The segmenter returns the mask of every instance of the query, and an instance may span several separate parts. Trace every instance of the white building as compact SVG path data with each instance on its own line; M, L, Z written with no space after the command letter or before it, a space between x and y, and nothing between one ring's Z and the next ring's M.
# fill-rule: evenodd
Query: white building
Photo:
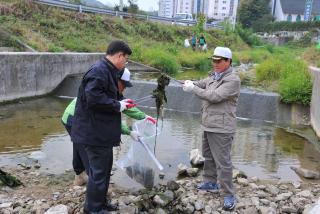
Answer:
M159 8L158 15L164 17L173 18L176 13L177 4L178 0L159 0Z
M224 20L226 19L235 20L237 7L238 7L238 0L159 0L159 16L171 17L178 13L189 13L197 15L198 14L205 14L208 18L212 18L218 20Z
M270 4L272 11L272 15L275 17L276 21L291 21L289 22L303 21L312 20L313 18L320 19L320 0L271 0Z

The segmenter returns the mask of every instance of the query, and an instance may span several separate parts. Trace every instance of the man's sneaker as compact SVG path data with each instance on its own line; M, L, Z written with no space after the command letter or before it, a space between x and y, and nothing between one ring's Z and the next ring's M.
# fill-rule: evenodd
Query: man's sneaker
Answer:
M236 204L236 200L235 196L231 195L227 196L225 196L224 199L223 209L227 211L233 210Z
M75 186L82 186L86 184L88 179L88 177L85 171L80 174L78 175L75 175L75 178L73 184Z
M200 184L195 187L199 190L201 190L208 191L216 193L218 192L220 188L218 184L216 183L208 182L204 182Z

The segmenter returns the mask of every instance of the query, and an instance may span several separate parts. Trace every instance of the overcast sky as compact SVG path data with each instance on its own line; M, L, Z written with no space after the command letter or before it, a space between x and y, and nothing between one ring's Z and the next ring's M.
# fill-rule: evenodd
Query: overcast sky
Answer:
M158 10L158 1L160 0L137 0L138 5L140 9L147 11L151 11ZM113 5L119 4L120 0L97 0L105 4L115 6ZM128 4L127 0L123 0L123 3L127 5L129 5Z

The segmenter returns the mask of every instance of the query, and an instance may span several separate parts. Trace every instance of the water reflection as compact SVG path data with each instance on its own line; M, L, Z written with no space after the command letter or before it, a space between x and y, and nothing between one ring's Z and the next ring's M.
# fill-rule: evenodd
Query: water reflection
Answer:
M60 173L71 168L71 156L72 152L70 139L60 122L61 115L69 101L52 97L26 101L20 103L0 106L0 165L13 165L20 161L27 160L28 151L35 150L40 150L44 152L47 158L41 161L42 171L52 173ZM287 132L283 129L272 126L270 124L239 120L234 144L232 148L232 155L234 166L244 171L250 176L256 176L262 179L266 179L275 177L287 180L297 180L300 178L288 167L293 166L301 166L308 169L317 169L320 165L319 158L320 154L311 143L296 135ZM199 124L199 115L166 111L164 121L160 121L161 133L158 137L157 142L156 155L164 167L165 179L175 178L176 173L176 166L180 163L189 164L188 152L192 149L197 148L201 149L201 132ZM135 182L131 181L124 173L118 170L112 178L118 185L126 187L137 186ZM115 161L129 149L129 136L123 136L121 147L114 150ZM148 115L155 116L155 109L144 109ZM132 124L132 120L125 117L123 119L127 124Z

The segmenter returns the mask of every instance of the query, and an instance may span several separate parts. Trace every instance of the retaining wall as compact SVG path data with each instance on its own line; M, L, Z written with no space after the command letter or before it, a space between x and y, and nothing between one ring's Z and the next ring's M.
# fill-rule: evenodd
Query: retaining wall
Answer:
M310 113L310 121L312 126L316 133L319 138L320 136L320 69L318 68L313 67L309 67L311 73L313 78L313 87L311 104Z
M105 55L102 53L45 53L23 52L2 52L0 55L0 102L9 101L22 98L43 95L49 93L60 84L65 77L70 74L74 74L85 73L89 66ZM135 62L131 61L128 65L129 69L133 70L156 70L150 67L145 66Z
M237 116L239 117L257 120L261 120L273 122L279 124L299 125L297 124L310 125L309 112L309 107L305 107L298 105L288 105L280 103L280 99L279 95L275 93L263 92L247 89L241 89L241 92L237 109ZM184 92L181 87L182 86L175 83L171 83L166 89L166 94L169 102L164 106L167 109L184 112L190 112L199 113L201 106L201 101L195 94ZM133 87L126 89L125 96L132 99L138 99L150 95L157 85L155 82L140 81L137 80L133 81ZM76 96L81 79L81 75L76 76L68 76L59 86L54 93L57 96L69 96L74 97ZM151 99L137 103L141 106L150 107L155 107L154 99Z

